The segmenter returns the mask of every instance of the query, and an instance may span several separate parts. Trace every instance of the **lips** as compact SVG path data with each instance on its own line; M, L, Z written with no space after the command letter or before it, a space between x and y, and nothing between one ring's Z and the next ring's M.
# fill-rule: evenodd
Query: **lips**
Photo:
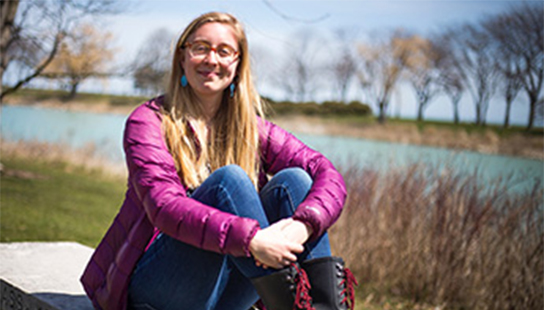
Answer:
M211 78L217 76L219 76L219 72L206 70L200 70L196 72L205 78Z

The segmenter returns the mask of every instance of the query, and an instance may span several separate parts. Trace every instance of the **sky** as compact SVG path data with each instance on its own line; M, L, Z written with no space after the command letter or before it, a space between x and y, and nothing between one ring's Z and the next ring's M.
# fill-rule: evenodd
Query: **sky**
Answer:
M119 51L117 58L118 63L132 61L145 40L154 31L160 28L166 28L176 35L174 41L190 21L199 15L211 11L222 11L232 13L244 24L250 45L264 47L278 53L290 41L297 30L308 28L319 33L328 33L337 28L355 29L357 34L362 37L374 32L402 28L424 34L439 30L444 27L469 22L474 22L484 17L508 10L516 1L486 0L475 1L463 0L395 0L347 0L325 1L295 0L200 1L148 0L133 1L125 0L130 7L128 11L122 14L107 18L100 26L105 30L111 31L115 37L115 44ZM391 114L412 118L416 116L416 107L413 92L405 87L397 92L389 109ZM443 119L451 119L451 105L446 97L438 97L425 112L426 118ZM511 119L514 123L527 124L528 108L524 95L519 95L519 101L512 109ZM109 84L107 92L127 94L133 93L132 82L118 80ZM461 102L461 119L469 121L474 119L474 106L467 92ZM487 120L491 123L501 123L504 117L504 106L499 103L490 107ZM274 90L259 83L261 93L276 99L285 99L279 94L274 94ZM351 93L352 98L361 100L359 92L355 88ZM82 90L96 88L97 83L89 83Z

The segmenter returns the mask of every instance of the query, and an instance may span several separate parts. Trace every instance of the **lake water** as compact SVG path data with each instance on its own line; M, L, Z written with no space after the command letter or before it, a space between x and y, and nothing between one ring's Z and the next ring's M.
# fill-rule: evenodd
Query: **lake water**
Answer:
M439 166L447 164L462 172L472 173L477 168L484 181L500 177L512 177L516 180L515 187L528 188L536 180L543 181L544 169L544 161L506 156L488 155L465 151L456 151L440 148L417 146L352 138L302 134L295 133L296 136L311 147L323 153L337 165L355 164L362 167L370 166L386 170L390 165L400 166L416 162L424 162ZM35 141L66 145L75 148L81 148L91 144L95 145L96 154L113 162L123 164L122 138L124 126L127 116L122 115L79 112L24 106L4 106L1 110L0 124L2 138L8 141Z

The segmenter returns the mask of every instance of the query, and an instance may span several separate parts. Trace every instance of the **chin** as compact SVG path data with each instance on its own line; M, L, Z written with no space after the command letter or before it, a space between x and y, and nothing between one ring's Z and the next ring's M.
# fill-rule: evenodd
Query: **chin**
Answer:
M225 88L209 87L203 86L205 87L200 87L194 91L198 94L205 96L211 96L219 94L223 92Z

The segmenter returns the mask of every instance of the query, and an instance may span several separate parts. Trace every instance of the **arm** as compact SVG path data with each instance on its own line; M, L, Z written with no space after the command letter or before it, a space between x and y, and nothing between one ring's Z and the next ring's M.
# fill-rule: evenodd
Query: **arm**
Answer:
M308 147L290 133L275 125L265 121L261 121L261 153L264 170L271 175L289 167L299 167L303 169L311 176L313 183L311 190L294 214L293 219L308 225L309 240L314 240L325 232L340 216L346 197L346 190L343 178L330 161L318 152Z
M157 112L148 106L141 106L127 120L124 139L124 147L130 174L129 180L144 208L148 218L153 225L163 232L179 240L203 249L238 256L250 256L249 243L259 228L258 222L252 219L240 217L218 210L187 197L186 190L181 183L176 171L173 159L169 152L162 136L161 119Z

